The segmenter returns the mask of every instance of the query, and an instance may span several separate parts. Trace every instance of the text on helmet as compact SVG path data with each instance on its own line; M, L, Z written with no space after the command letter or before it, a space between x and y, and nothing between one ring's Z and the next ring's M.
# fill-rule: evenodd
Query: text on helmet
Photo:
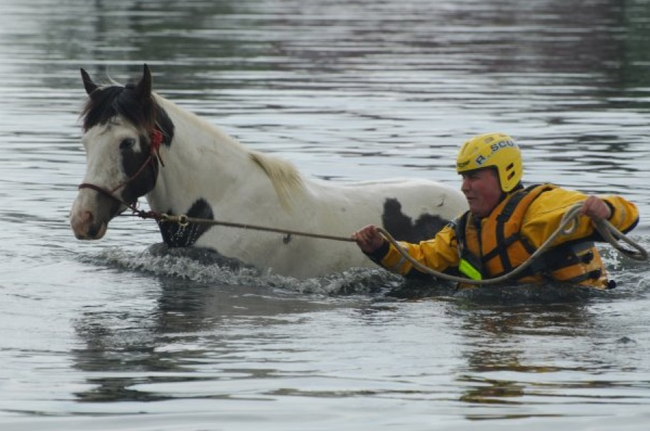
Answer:
M498 151L503 148L512 147L517 147L516 143L511 140L503 140L490 145L490 152L487 154L478 156L474 162L479 166L483 165L488 159Z

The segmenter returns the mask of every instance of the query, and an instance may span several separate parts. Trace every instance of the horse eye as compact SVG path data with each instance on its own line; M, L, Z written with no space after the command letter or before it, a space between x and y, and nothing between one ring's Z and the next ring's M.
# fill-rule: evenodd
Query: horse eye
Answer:
M120 150L127 150L133 148L133 147L135 144L135 139L131 138L126 138L121 141L119 146Z

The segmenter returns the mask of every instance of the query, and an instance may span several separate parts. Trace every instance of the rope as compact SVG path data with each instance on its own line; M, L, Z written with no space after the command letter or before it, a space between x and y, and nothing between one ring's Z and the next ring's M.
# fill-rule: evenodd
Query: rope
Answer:
M385 229L378 227L379 232L399 251L401 255L419 270L435 277L455 282L476 285L486 285L502 283L514 278L532 264L542 253L546 252L560 235L567 235L574 231L577 226L577 220L582 204L578 203L569 209L562 218L560 224L554 233L521 265L512 271L501 276L489 279L475 280L446 274L423 265L408 254L400 245ZM607 220L601 219L594 222L595 227L604 239L608 242L620 253L634 260L643 261L648 260L648 253L644 248L623 234ZM619 239L624 241L635 249L635 251L624 248L619 243Z
M582 204L578 203L571 207L565 214L556 230L524 263L509 273L491 279L473 280L468 278L449 275L425 266L410 256L393 237L390 233L381 227L377 227L378 231L399 251L401 255L420 271L438 278L459 283L479 285L485 285L503 283L514 278L532 264L540 255L548 250L560 235L567 235L574 231L577 226L577 220ZM191 223L215 225L237 228L270 232L347 242L356 242L350 237L336 236L259 226L247 224L189 217L185 215L171 215L154 212L137 210L131 207L134 211L133 216L138 216L145 219L151 218L161 222L172 222L184 227ZM643 261L648 260L648 252L641 246L629 238L621 232L607 220L602 219L593 221L596 230L600 233L604 240L611 244L618 252L634 260ZM619 241L623 241L636 250L631 250L622 246Z
M336 236L283 229L259 226L247 224L231 222L227 222L215 220L189 217L185 215L175 215L161 214L153 212L139 212L134 215L144 218L152 218L162 222L168 222L177 223L179 226L184 227L191 223L202 224L216 225L237 228L262 231L278 233L289 235L303 236L337 241L352 242L356 241L349 237Z

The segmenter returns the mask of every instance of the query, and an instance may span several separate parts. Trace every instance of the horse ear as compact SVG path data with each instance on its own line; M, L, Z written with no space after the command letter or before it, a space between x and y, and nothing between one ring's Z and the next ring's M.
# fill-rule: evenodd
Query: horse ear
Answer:
M143 75L135 90L136 97L140 100L150 99L152 90L152 78L150 70L147 64L144 65Z
M80 70L84 87L86 91L89 96L96 90L98 89L98 85L95 84L89 74L82 67Z

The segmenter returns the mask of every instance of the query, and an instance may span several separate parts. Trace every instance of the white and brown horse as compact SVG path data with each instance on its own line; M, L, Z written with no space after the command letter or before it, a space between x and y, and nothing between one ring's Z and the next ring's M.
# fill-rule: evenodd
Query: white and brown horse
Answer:
M201 219L228 221L291 230L346 236L363 226L372 223L382 226L398 239L414 241L430 238L443 226L466 209L465 199L459 191L439 183L425 180L391 180L346 184L338 184L305 178L287 161L248 149L235 140L197 116L152 92L152 77L147 65L138 84L98 86L82 68L83 84L89 97L83 112L83 143L87 157L87 172L71 210L71 226L77 239L100 239L106 232L109 221L135 203L140 196L145 196L152 211ZM238 229L203 223L191 223L185 226L170 222L158 221L163 241L170 247L200 247L212 249L227 257L281 274L304 278L373 265L354 244L300 236Z

